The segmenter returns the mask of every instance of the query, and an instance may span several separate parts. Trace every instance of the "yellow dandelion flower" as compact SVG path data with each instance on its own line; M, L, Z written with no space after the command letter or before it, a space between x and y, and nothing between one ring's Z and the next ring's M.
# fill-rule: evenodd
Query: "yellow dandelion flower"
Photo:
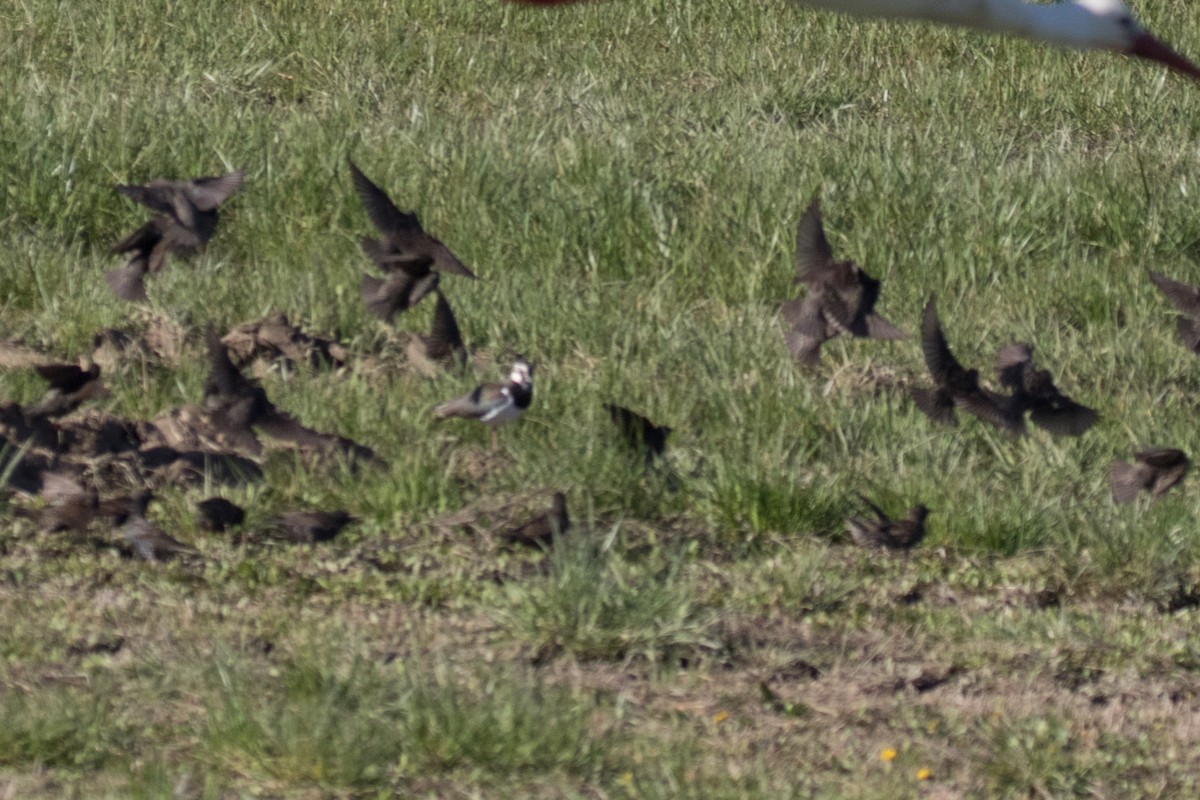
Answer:
M882 750L880 754L881 761L891 762L897 757L897 751L893 748L889 747Z
M631 771L627 771L620 776L619 783L622 785L628 786L632 785L633 781L633 774Z
M715 714L712 719L714 723L719 724L727 720L730 716L730 712L724 710Z
M932 773L930 769L924 767L917 770L916 775L916 779L919 781L924 781L928 780L932 777Z

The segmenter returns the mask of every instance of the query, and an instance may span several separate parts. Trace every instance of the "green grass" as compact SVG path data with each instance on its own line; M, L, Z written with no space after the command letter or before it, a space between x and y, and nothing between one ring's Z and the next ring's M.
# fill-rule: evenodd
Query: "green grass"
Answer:
M204 555L203 563L157 568L120 559L113 548L40 533L0 507L0 794L27 797L893 797L1196 796L1195 600L1200 591L1200 498L1190 482L1155 505L1114 506L1106 487L1109 461L1150 443L1197 453L1195 358L1175 342L1173 317L1145 270L1198 281L1200 88L1149 66L955 31L862 21L780 5L684 0L594 3L545 13L496 2L152 3L22 1L0 9L0 332L63 360L87 354L97 330L169 320L189 334L179 364L113 372L106 410L144 420L201 397L203 326L229 326L277 310L383 366L263 379L271 398L310 426L370 443L385 463L358 471L271 453L261 482L219 492L251 507L250 529L283 508L345 507L362 521L327 546L283 547L198 532L192 504L212 491L171 487L152 516ZM931 291L957 357L985 370L999 346L1025 339L1066 392L1101 411L1101 423L1080 439L1008 439L967 418L957 429L934 428L892 384L924 377L918 342L833 341L815 370L797 368L785 351L777 306L791 295L793 226L818 192L834 249L885 281L880 311L913 333ZM483 278L443 280L466 337L490 366L428 380L405 370L398 334L367 316L356 293L369 224L348 180L348 155ZM247 170L208 251L151 279L148 310L113 299L100 277L121 263L107 248L145 217L113 184ZM469 422L431 420L431 406L499 375L516 351L537 364L534 406L489 455L486 430ZM858 491L897 513L919 501L932 508L929 538L908 561L861 553L844 542L843 517L859 512ZM546 555L501 552L495 533L546 507L556 489L569 495L574 539ZM647 473L622 450L601 403L617 400L673 428L666 470ZM1143 22L1200 57L1200 24L1188 3L1160 1L1138 9ZM32 401L42 389L27 369L0 370L0 400ZM400 332L428 328L429 303L399 318ZM922 692L921 674L949 677Z

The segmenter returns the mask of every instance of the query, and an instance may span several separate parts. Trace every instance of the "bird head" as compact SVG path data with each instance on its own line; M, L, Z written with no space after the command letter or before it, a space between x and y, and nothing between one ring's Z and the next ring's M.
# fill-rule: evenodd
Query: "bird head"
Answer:
M534 366L523 356L518 355L515 359L510 372L510 382L516 384L523 386L527 386L531 384L534 370Z
M1073 3L1061 5L1063 16L1059 26L1065 44L1083 48L1109 50L1160 63L1176 71L1200 80L1200 68L1145 30L1121 0L1077 0Z

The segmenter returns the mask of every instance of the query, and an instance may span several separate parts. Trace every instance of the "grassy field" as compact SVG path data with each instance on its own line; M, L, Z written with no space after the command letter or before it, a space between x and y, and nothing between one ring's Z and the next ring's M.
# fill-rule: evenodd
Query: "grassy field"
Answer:
M1200 788L1200 497L1192 481L1154 505L1115 506L1106 484L1110 460L1152 443L1199 454L1197 360L1174 340L1174 316L1145 273L1200 280L1200 87L1138 63L917 26L876 24L774 4L649 0L540 12L489 1L170 3L22 0L0 6L0 335L69 361L88 354L96 330L170 323L189 333L177 365L111 374L106 411L142 420L201 397L205 323L224 329L276 310L360 354L345 370L262 379L274 401L312 427L370 443L384 464L358 471L271 452L261 482L221 493L252 508L248 532L284 508L345 508L362 520L330 544L287 548L198 532L191 507L201 489L163 491L152 518L203 553L203 561L153 565L121 558L115 547L81 547L13 516L14 495L0 503L0 798L608 797L1195 797ZM956 429L934 427L895 386L926 377L918 342L833 341L815 370L796 367L784 348L778 305L790 296L795 221L819 193L834 249L884 279L881 313L914 333L930 291L960 361L985 368L1000 345L1026 339L1062 389L1103 416L1082 438L1008 437L968 418ZM428 327L432 302L385 326L367 315L356 293L369 223L349 182L348 154L483 278L442 281L483 369L429 379L405 368L400 335ZM247 170L207 252L152 279L148 307L114 299L100 276L123 263L107 249L145 217L113 184ZM502 374L513 351L536 363L534 406L491 454L482 425L432 420L431 406ZM932 508L929 539L907 560L853 548L843 530L859 491L897 514L919 501ZM679 483L631 463L601 405L617 400L675 429L667 454ZM502 552L494 533L546 507L554 490L567 492L575 528L547 555ZM1200 19L1184 0L1140 3L1143 22L1186 53L1200 57ZM43 390L28 369L0 371L0 398L29 402Z

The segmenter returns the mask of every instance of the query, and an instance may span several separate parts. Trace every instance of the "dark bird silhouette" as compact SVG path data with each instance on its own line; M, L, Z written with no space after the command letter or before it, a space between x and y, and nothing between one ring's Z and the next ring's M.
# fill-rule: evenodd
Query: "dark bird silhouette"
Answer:
M198 525L201 530L211 532L223 532L229 528L241 525L245 518L245 511L239 506L224 498L218 497L211 497L196 503L198 513Z
M552 545L556 538L566 533L570 529L570 524L565 495L561 492L556 492L553 497L551 509L547 512L538 515L521 525L500 534L501 538L507 545L546 548Z
M364 274L360 282L360 294L369 313L389 323L395 315L416 305L428 294L437 288L439 281L439 273L432 272L419 276L400 270L390 273L383 279Z
M165 247L168 251L184 253L203 248L215 233L218 220L218 207L242 187L245 175L242 170L218 176L181 181L157 179L143 185L117 185L117 192L157 212L158 233L163 240L150 246L151 253L155 247ZM162 258L147 266L151 272L161 268ZM146 239L152 238L152 233L148 232ZM145 249L145 243L138 248Z
M165 217L155 217L113 246L111 251L129 255L126 267L106 272L103 278L117 297L132 302L144 302L148 299L145 286L145 277L149 272L157 273L163 268L167 254L171 248L171 240L164 235L172 223Z
M117 192L157 212L156 216L112 247L113 252L129 254L125 268L105 272L104 279L116 296L132 302L147 301L145 278L148 273L157 273L163 269L168 253L186 255L204 248L215 233L219 216L218 207L243 186L244 172L238 171L219 176L183 181L157 179L143 185L119 185L115 187Z
M13 508L16 515L34 520L42 530L49 532L71 531L77 533L84 533L99 513L99 497L95 491L88 490L74 480L55 473L43 473L41 493L48 501L43 508L34 509L19 507Z
M1200 288L1173 280L1159 273L1151 271L1148 276L1181 315L1177 319L1177 334L1180 341L1194 353L1200 354Z
M997 380L1013 392L1007 405L1020 413L1029 412L1032 423L1056 435L1078 436L1090 429L1099 419L1098 413L1063 394L1056 386L1049 371L1036 369L1033 363L1033 346L1027 343L1015 343L999 350L996 361Z
M800 363L813 364L819 360L820 347L824 342L841 334L857 337L890 340L906 339L908 335L875 312L881 289L881 283L852 261L836 261L824 232L818 199L814 199L797 225L795 262L797 273L793 281L807 285L808 295L786 302L781 309L789 330L785 337L789 351Z
M405 278L390 278L383 281L366 276L360 284L363 299L371 313L386 319L416 303L436 286L436 280L428 280L430 272L455 274L474 279L475 275L439 240L426 233L415 213L400 210L383 190L363 174L350 159L349 166L356 191L372 223L382 236L379 240L365 237L360 241L364 252L385 273L403 272Z
M1110 480L1113 497L1117 503L1132 503L1141 491L1147 491L1156 500L1183 480L1190 467L1189 458L1179 449L1153 447L1135 451L1134 456L1137 463L1131 464L1121 460L1113 460L1110 472Z
M268 528L272 538L295 543L308 544L332 540L347 525L358 520L347 512L339 510L331 512L317 511L296 511L283 513L269 523Z
M929 513L927 507L920 504L911 508L903 519L893 521L877 506L865 497L859 495L860 500L874 513L876 519L847 518L847 529L854 542L862 546L907 551L916 546L926 536L925 521Z
M107 396L107 391L100 379L101 368L94 362L85 369L73 364L56 364L35 365L34 371L50 385L49 392L39 401L23 409L27 417L55 418L71 413L85 401Z
M533 365L520 355L514 362L507 383L490 383L480 385L467 394L438 405L433 410L436 417L440 419L455 417L479 420L491 429L492 450L497 447L496 428L519 418L531 404L533 395Z
M340 436L320 433L307 428L292 416L278 409L268 398L264 389L244 375L232 362L225 347L215 329L210 324L206 333L210 371L204 387L203 404L215 429L227 446L256 455L262 451L255 430L303 449L323 452L332 450L353 458L372 460L376 457L371 449Z
M1009 433L1019 434L1024 432L1023 408L1009 397L980 387L978 370L965 369L954 357L948 345L937 314L936 296L931 294L924 311L921 329L921 342L924 358L934 384L932 388L916 387L910 391L918 407L937 423L956 425L955 408L959 407Z
M467 352L458 324L448 300L442 292L437 291L437 299L431 329L429 335L416 334L409 342L405 350L410 360L417 362L431 361L444 366L463 365L467 362Z
M145 513L153 497L149 492L141 491L129 499L128 515L122 527L122 535L138 557L148 561L167 561L178 555L198 555L197 551L176 540L146 518Z
M667 438L673 430L667 426L657 426L647 418L625 407L607 402L605 407L612 421L618 428L626 444L635 451L644 455L648 467L657 458L664 454Z

